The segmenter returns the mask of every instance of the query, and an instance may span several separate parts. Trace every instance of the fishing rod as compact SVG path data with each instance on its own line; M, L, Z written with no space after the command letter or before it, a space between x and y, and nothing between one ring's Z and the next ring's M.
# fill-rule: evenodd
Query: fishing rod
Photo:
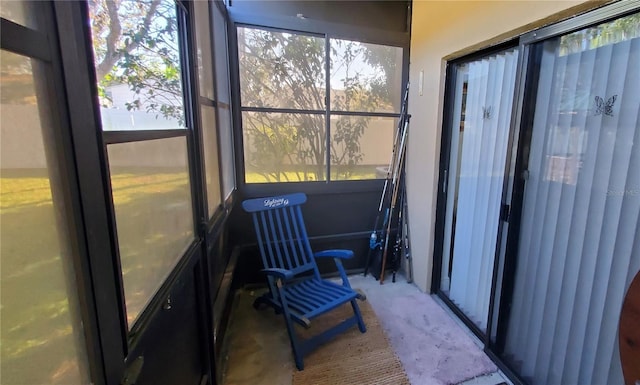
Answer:
M392 257L390 263L392 274L392 282L396 283L396 275L399 268L401 259L400 256L403 246L402 247L403 239L402 235L403 229L403 217L404 213L402 209L406 198L406 193L404 181L402 177L400 191L399 196L400 208L398 211L398 220L396 226L395 243L394 241L393 246Z
M412 258L410 247L410 237L408 209L408 200L406 188L406 179L405 182L405 195L404 205L402 208L403 212L402 231L402 235L403 251L405 262L406 271L405 269L407 283L413 283Z
M396 167L398 151L404 127L404 121L407 114L409 87L409 83L407 83L401 106L401 113L397 128L395 133L392 151L379 204L378 208L378 212L376 216L374 228L370 236L369 247L365 263L364 276L367 276L371 263L372 251L384 246L381 240L379 242L378 231L379 220L384 210L384 218L381 229L385 228L389 219L389 208L383 210L385 202L389 200L388 193L392 191L389 190L389 182L393 186L396 182L397 175L395 171Z
M385 240L383 244L383 248L382 265L380 275L380 284L384 284L384 276L388 251L388 245L393 215L396 207L400 184L396 179L396 182L393 186L393 191L389 211L387 225L385 233ZM394 170L394 175L397 177L402 169L405 161L406 145L407 132L409 123L409 116L405 116L401 142L398 155L398 161Z

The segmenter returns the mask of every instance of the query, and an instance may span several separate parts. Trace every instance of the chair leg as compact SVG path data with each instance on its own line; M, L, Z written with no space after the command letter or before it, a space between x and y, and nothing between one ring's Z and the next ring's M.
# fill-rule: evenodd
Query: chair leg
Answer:
M293 322L288 314L288 311L285 310L284 316L286 323L287 327L287 331L289 336L296 367L300 371L304 369L303 357L298 346L297 339L294 328Z
M358 325L358 327L362 334L366 332L366 327L362 318L362 316L358 305L356 300L354 299L350 301L355 315L357 319Z
M303 370L304 366L302 353L297 341L293 321L290 314L282 286L282 283L279 278L276 282L280 300L282 305L283 314L285 321L287 329L296 366L297 370Z

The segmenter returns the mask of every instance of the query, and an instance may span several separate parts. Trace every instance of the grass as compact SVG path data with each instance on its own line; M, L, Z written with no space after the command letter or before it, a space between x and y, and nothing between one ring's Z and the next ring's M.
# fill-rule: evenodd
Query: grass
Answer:
M66 243L67 235L55 229L62 229L66 212L60 204L54 207L50 184L45 170L2 170L0 178L0 334L2 342L0 348L0 382L8 384L67 384L89 382L80 372L86 369L84 343L79 325L74 276ZM112 182L124 279L127 296L128 317L131 324L192 238L192 226L190 192L187 173L183 170L114 170Z

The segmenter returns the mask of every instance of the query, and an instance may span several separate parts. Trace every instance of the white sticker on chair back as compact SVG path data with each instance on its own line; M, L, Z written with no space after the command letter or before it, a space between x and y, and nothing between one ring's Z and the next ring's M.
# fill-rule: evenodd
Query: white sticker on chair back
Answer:
M265 199L264 202L264 206L266 207L273 208L281 206L286 206L289 204L289 200L285 198L271 198L269 199Z

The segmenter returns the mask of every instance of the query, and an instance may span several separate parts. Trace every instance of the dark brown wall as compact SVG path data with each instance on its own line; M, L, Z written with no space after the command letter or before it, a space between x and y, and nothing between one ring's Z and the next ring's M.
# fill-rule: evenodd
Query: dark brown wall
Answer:
M295 17L299 14L303 14L307 21L318 21L385 30L389 31L402 32L407 32L408 1L266 1L244 0L232 0L230 9L243 12L282 17Z

